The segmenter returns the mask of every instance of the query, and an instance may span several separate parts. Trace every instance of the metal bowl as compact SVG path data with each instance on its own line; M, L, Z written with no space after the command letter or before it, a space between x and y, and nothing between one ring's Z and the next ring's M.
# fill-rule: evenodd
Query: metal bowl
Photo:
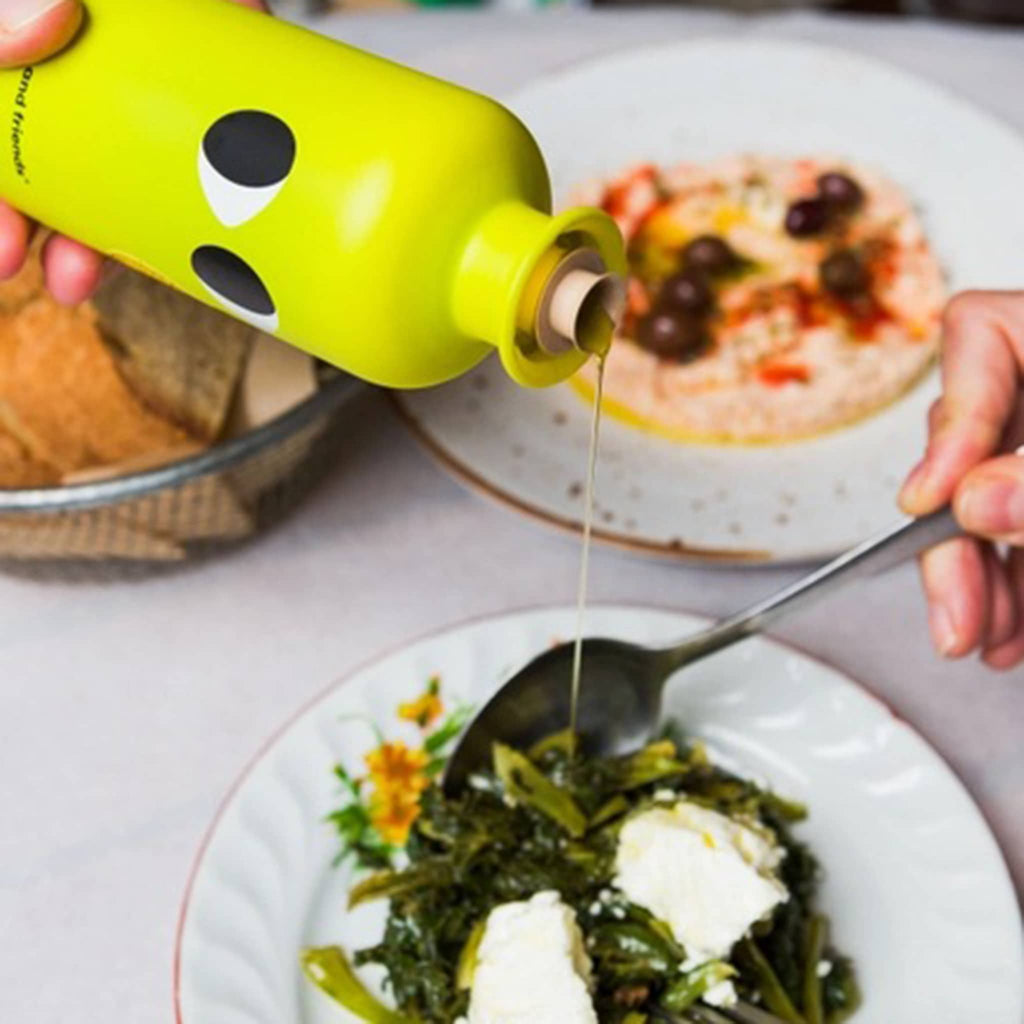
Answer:
M242 544L285 516L322 475L341 439L341 411L360 384L354 379L332 371L312 397L264 426L215 446L199 454L155 469L97 482L41 488L0 491L0 571L38 579L65 580L106 580L151 574Z

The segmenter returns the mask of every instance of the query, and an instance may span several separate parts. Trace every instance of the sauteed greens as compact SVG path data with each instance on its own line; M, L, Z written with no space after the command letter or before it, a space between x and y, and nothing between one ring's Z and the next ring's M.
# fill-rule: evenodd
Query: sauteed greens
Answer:
M351 907L373 899L389 899L391 908L381 942L354 954L354 965L381 964L398 1011L387 1010L364 990L338 948L305 951L303 964L313 981L366 1022L450 1024L467 1012L475 953L489 912L497 905L554 889L575 910L593 966L595 1008L602 1024L626 1024L689 1019L688 1011L708 989L729 977L741 998L758 1004L790 1024L837 1024L855 1011L859 998L852 966L830 945L826 920L814 907L820 869L812 853L791 834L791 825L805 817L804 809L712 764L700 744L687 744L671 728L662 739L627 757L597 760L573 756L568 734L554 737L525 754L500 745L494 749L493 767L457 798L446 798L435 783L426 788L406 846L407 866L366 875L350 892ZM671 798L685 799L732 817L767 825L787 852L778 872L791 897L735 947L730 959L683 970L686 953L666 925L613 890L617 835L627 817Z

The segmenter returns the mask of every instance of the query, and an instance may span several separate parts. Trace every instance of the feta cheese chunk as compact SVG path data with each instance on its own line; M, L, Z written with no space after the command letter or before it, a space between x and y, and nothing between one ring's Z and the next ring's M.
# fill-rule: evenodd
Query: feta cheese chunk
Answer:
M669 808L659 807L644 811L626 822L621 831L616 859L616 885L632 901L669 925L676 939L685 947L688 965L697 965L711 959L727 957L735 943L746 934L751 925L768 915L776 905L789 899L787 890L774 874L785 853L768 830L742 824L722 814L684 800Z
M468 1024L599 1024L590 994L591 966L573 910L562 902L557 891L544 891L536 894L528 901L506 903L495 908L489 915L479 948L472 982Z
M725 980L709 988L702 996L703 1002L716 1007L728 1007L736 1005L738 998L734 984L731 980Z

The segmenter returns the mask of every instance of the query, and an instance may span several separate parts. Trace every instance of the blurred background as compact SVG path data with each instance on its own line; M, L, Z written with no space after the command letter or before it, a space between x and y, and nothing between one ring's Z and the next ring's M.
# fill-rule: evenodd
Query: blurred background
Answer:
M275 9L284 14L310 14L335 10L413 9L417 7L491 7L520 10L551 6L618 8L633 6L663 6L696 7L755 12L797 8L815 8L836 11L916 17L932 17L1009 24L1024 24L1024 0L818 0L726 0L695 2L688 0L271 0Z

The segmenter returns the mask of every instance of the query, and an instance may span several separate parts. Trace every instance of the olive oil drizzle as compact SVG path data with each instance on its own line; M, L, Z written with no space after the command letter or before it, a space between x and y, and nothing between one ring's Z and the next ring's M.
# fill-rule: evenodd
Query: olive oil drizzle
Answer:
M571 684L569 736L575 741L577 734L578 704L582 672L583 635L588 586L590 555L595 505L595 488L606 355L597 356L597 373L590 436L586 479L580 572L578 586L576 632L572 667Z

